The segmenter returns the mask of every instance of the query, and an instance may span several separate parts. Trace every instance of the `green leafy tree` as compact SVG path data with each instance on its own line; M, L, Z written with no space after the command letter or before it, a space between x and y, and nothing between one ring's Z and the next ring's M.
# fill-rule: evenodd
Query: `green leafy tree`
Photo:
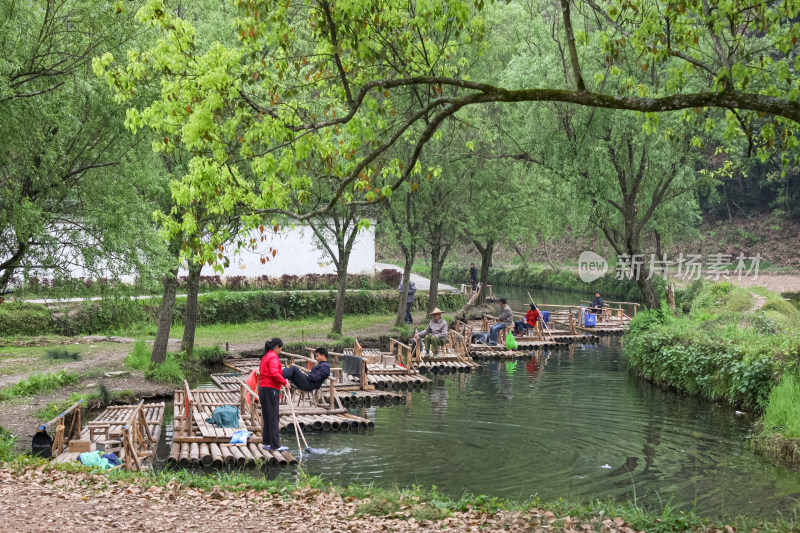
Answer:
M87 69L93 56L129 43L137 33L129 18L113 6L86 0L48 0L41 2L0 1L0 135L0 282L0 290L6 287L16 271L32 269L63 271L79 266L98 275L108 269L116 273L148 272L164 248L152 225L153 199L165 189L165 175L158 158L151 154L142 136L132 137L123 128L124 113L113 102L106 88Z

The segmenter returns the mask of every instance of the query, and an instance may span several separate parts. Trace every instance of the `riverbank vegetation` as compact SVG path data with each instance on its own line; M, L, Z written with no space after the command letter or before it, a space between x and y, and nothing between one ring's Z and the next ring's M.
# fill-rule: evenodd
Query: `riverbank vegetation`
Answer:
M678 295L678 308L675 314L666 306L638 314L631 322L631 328L626 338L624 353L633 371L657 384L669 386L716 401L725 401L738 408L763 416L760 431L754 440L756 447L766 450L780 450L781 457L796 463L800 458L796 451L800 413L793 402L800 397L797 375L800 358L800 310L774 293L759 288L750 292L726 282L712 283L697 281Z
M51 309L45 305L12 302L0 305L0 336L7 337L56 334L68 336L98 334L125 334L132 331L151 330L155 327L161 298L139 300L122 297L114 297L106 299L73 304ZM255 321L290 320L333 315L337 299L336 294L331 291L316 292L238 291L220 290L197 297L199 322L205 325L224 324L238 324ZM348 315L380 315L395 311L397 306L397 291L359 291L347 292L345 299L345 309ZM467 301L463 295L443 294L438 297L439 307L447 311L459 309ZM183 324L186 307L186 299L176 299L172 324ZM427 295L421 291L415 301L414 310L427 309Z

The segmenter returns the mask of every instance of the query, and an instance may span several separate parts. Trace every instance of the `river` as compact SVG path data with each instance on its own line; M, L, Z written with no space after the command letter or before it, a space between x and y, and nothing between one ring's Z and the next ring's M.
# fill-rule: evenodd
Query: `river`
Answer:
M308 474L343 483L373 483L383 486L431 486L455 498L467 492L524 501L536 497L546 501L563 497L569 500L607 499L632 500L657 510L668 503L688 510L694 506L700 515L728 519L741 515L774 519L778 511L786 515L795 509L800 491L800 476L753 453L746 447L754 416L736 413L732 408L658 388L629 374L622 353L622 338L604 338L601 343L541 353L537 358L507 363L484 363L485 372L438 377L431 389L408 393L407 405L361 409L352 411L375 421L375 429L368 432L306 432L309 445L325 452L304 456L303 467ZM590 295L536 292L537 303L574 303ZM513 310L524 310L528 291L495 288L495 296L508 296ZM295 468L272 470L269 476L295 476ZM293 433L282 436L295 452Z

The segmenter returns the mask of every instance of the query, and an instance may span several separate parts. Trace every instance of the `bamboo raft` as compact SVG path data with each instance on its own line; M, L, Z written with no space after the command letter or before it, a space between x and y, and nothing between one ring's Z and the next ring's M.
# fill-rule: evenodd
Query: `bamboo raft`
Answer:
M137 405L109 406L76 435L73 435L66 447L59 451L54 461L61 463L75 462L81 453L102 448L105 453L114 452L128 470L139 470L151 464L161 433L165 407L164 403L145 404L143 399Z
M363 407L380 406L407 404L407 395L382 390L364 391L358 391L354 390L341 392L337 391L337 399L343 407L348 408ZM323 396L323 401L328 400Z

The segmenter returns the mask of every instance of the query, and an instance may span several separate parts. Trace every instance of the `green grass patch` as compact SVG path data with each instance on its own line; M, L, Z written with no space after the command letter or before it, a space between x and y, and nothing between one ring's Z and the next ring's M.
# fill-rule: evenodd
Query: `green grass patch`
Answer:
M151 363L148 369L145 373L145 377L149 380L158 383L163 383L180 384L184 381L185 377L184 371L182 367L182 358L181 354L171 353L166 354L166 360L162 363Z
M45 358L53 360L64 361L81 361L81 356L80 352L69 350L62 348L57 349L50 349L45 352Z
M17 384L0 389L0 401L5 401L14 398L35 395L55 390L80 383L81 379L80 374L63 371L54 373L38 374L32 375L26 379L19 382Z
M144 340L140 339L135 342L132 352L129 355L125 357L124 364L128 367L137 370L145 371L149 369L152 351L152 350Z
M158 383L166 383L179 384L186 378L183 369L184 355L170 352L166 354L166 360L162 363L151 363L152 349L145 341L141 340L137 340L132 351L125 359L124 364L130 368L137 370L144 371L146 379Z
M47 421L51 420L68 408L79 401L84 400L83 407L88 410L101 408L116 402L121 403L130 403L134 401L134 397L132 391L109 391L105 385L101 383L97 386L97 391L86 393L71 393L68 398L58 401L50 403L36 412L37 418L42 421Z
M778 385L773 388L769 396L769 400L762 421L765 433L781 433L785 438L796 439L800 438L800 380L795 373L786 373Z

